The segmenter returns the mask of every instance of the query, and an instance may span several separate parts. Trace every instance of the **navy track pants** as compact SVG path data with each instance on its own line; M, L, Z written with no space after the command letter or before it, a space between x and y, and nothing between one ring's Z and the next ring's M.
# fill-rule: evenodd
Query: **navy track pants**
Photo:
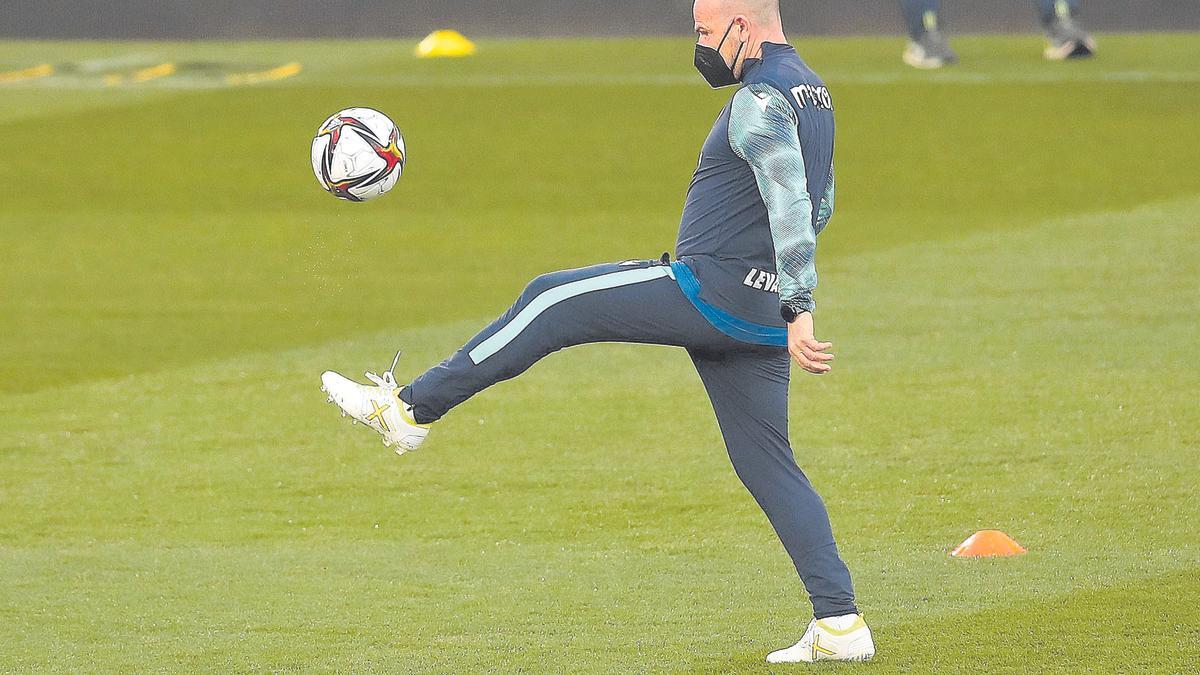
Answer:
M627 342L677 346L687 349L709 395L735 471L769 519L790 556L812 600L817 619L857 612L849 571L837 551L825 505L795 461L788 439L788 390L790 359L786 349L742 343L716 330L688 301L664 265L656 261L630 261L556 272L537 277L526 287L514 305L453 355L415 379L400 395L413 406L418 423L434 422L458 404L495 383L515 377L546 356L565 347L595 342Z

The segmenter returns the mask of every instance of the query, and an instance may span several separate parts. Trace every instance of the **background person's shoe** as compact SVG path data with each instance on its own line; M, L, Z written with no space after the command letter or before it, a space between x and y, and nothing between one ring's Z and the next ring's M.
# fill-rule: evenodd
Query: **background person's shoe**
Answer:
M936 69L957 63L957 55L950 47L947 40L938 30L928 30L916 41L909 41L907 47L902 56L904 63L918 69Z
M1060 17L1050 24L1047 30L1047 39L1048 43L1044 51L1045 59L1057 61L1078 58L1087 58L1093 56L1096 50L1095 39L1069 17Z

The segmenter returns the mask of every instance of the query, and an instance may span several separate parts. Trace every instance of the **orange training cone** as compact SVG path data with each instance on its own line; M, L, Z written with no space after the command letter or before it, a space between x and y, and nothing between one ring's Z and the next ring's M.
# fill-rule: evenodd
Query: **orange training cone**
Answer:
M997 530L981 530L969 537L950 553L955 557L1000 557L1013 556L1025 553L1026 549L1006 534Z

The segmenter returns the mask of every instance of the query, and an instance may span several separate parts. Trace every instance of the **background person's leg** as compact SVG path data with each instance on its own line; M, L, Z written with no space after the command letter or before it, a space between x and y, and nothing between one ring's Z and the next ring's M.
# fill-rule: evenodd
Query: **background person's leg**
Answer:
M940 0L901 0L901 6L910 39L902 56L905 63L916 68L925 69L937 69L957 62L957 56L950 47L940 28Z
M450 357L413 380L399 395L414 408L415 421L423 424L436 421L455 406L493 384L517 376L546 355L572 345L610 341L686 346L726 339L697 312L667 273L669 267L644 260L632 265L607 264L546 274L532 280L509 310Z
M1036 0L1036 2L1042 26L1048 28L1058 20L1064 18L1073 18L1079 8L1079 0Z
M905 19L909 36L914 42L919 41L927 29L938 29L938 21L941 2L937 0L901 0L902 11Z
M812 600L816 618L857 613L849 570L839 556L825 506L808 479L795 462L788 438L788 386L790 366L788 353L781 348L748 348L739 352L709 353L692 350L692 358L709 395L735 471L767 516L791 558Z
M1041 22L1045 30L1048 43L1043 53L1048 60L1059 60L1091 57L1096 51L1096 42L1077 21L1075 16L1079 8L1079 0L1037 0L1036 4Z

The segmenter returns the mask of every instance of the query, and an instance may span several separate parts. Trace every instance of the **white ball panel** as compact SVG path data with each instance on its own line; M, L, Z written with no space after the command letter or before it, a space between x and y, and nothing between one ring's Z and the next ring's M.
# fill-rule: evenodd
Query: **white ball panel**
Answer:
M329 188L324 179L322 169L325 154L329 141L329 136L318 136L312 141L311 154L312 168L319 183L323 189L328 190Z

